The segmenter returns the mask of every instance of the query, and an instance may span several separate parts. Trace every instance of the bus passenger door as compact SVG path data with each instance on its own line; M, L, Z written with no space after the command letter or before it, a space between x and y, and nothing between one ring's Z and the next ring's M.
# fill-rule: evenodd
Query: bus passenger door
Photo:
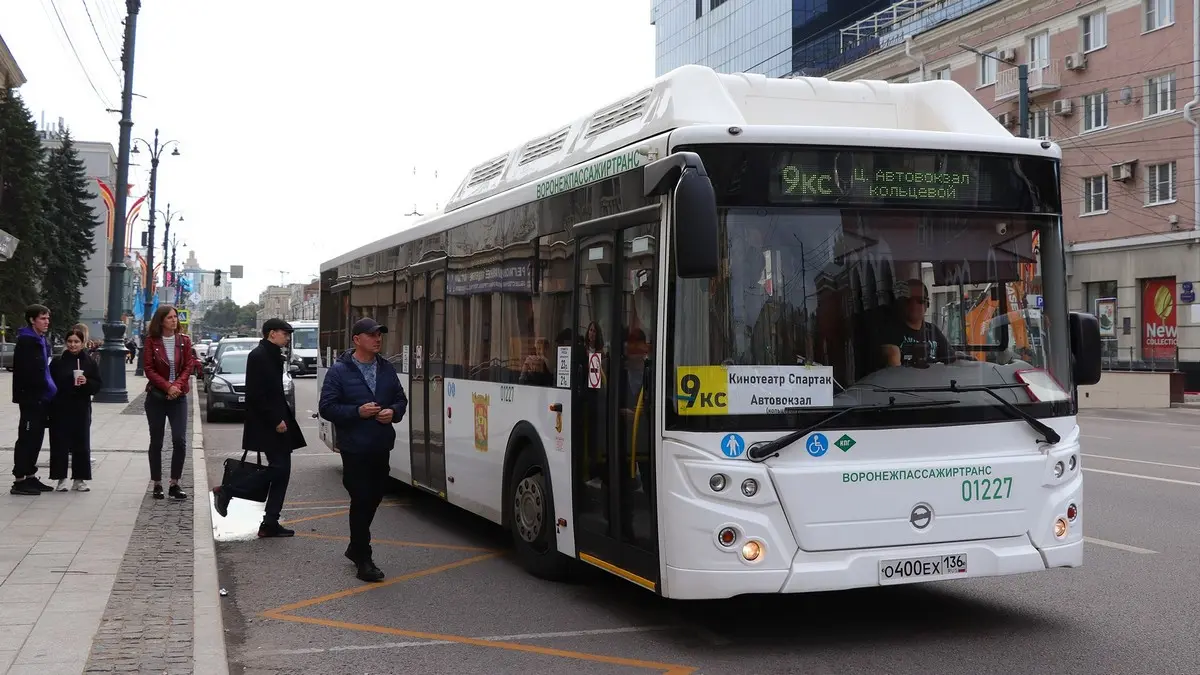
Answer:
M445 265L446 258L442 257L410 266L412 348L410 357L411 383L408 394L411 437L413 485L444 497L446 493L445 453L442 382L443 372Z
M655 224L578 239L575 318L579 337L575 349L579 385L575 387L572 447L576 540L579 558L651 590L657 590L659 577L655 497L655 415L660 406L652 375L657 316Z

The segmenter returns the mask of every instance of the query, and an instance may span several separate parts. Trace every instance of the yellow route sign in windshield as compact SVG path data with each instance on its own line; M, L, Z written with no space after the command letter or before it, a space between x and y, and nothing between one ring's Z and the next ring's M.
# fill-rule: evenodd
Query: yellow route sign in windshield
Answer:
M678 413L682 415L716 415L777 414L796 408L831 407L833 394L833 368L821 366L681 366L676 368L676 393Z

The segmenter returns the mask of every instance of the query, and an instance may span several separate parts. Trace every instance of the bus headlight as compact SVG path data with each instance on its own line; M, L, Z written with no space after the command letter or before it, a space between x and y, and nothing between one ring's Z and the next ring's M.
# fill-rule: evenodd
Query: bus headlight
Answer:
M748 497L752 497L757 493L758 489L757 481L752 478L748 478L741 483L741 490L744 496Z
M1062 477L1064 472L1064 465L1062 461L1055 462L1053 469L1054 476L1056 479Z
M1063 518L1059 518L1055 520L1054 529L1055 537L1060 539L1066 536L1068 529L1068 522Z
M724 490L727 484L727 477L723 474L718 473L711 476L709 483L711 489L716 492L719 492Z

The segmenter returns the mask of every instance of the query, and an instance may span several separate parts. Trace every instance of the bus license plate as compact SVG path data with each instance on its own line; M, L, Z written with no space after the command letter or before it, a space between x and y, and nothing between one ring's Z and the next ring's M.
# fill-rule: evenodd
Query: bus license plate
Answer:
M950 555L884 560L879 562L879 585L903 583L919 580L964 576L967 574L967 554L952 554Z
M238 402L240 403L244 403L245 401L245 396L243 395L239 395L238 398Z

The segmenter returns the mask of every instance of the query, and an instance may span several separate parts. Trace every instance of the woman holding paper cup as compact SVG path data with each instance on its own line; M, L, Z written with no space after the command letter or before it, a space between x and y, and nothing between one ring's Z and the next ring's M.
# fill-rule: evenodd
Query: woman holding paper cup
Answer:
M88 332L86 326L78 323L67 332L64 352L51 362L50 371L58 390L52 404L50 414L50 478L57 481L56 491L67 491L67 472L69 460L75 490L85 492L89 490L86 481L91 479L90 435L92 398L102 385L98 366L86 351Z

